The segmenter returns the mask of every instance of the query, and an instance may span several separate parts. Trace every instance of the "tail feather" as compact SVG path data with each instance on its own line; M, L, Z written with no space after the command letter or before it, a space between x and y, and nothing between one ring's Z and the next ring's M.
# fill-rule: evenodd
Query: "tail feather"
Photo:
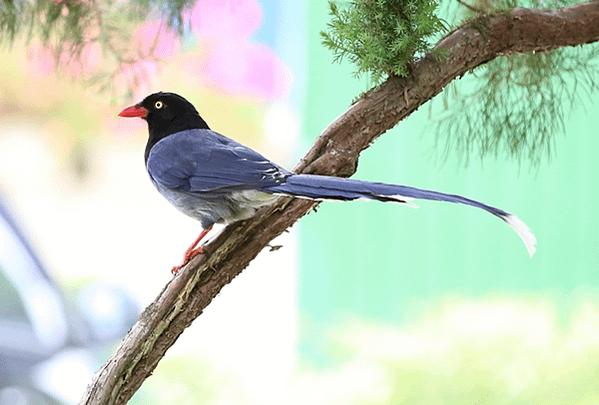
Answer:
M482 209L502 219L516 231L525 244L531 258L536 250L536 238L525 223L515 216L502 210L468 198L453 194L449 194L406 186L326 176L312 175L293 175L288 178L286 183L268 188L267 192L317 200L324 200L347 201L361 199L368 199L414 206L410 201L414 199L419 199L457 203L468 205Z
M501 218L516 231L524 243L528 251L530 257L532 258L536 250L536 245L537 241L535 236L524 222L514 215L508 214L506 218Z

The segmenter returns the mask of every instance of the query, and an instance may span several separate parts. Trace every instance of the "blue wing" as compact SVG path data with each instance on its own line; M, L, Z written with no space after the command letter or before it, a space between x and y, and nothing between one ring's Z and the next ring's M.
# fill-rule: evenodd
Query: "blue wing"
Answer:
M217 198L234 191L247 190L260 190L281 184L292 174L249 148L210 130L200 129L181 131L161 140L153 146L148 157L147 169L152 179L163 187L181 192L200 195L204 198Z

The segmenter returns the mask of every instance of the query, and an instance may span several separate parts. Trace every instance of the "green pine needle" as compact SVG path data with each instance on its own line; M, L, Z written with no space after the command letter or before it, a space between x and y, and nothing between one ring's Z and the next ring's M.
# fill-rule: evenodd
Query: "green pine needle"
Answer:
M322 31L323 44L333 52L333 58L337 63L346 58L356 66L355 75L369 74L374 83L378 84L391 74L407 76L409 64L414 58L430 50L431 46L429 40L445 30L443 21L434 14L438 6L438 2L434 0L352 0L346 7L340 8L334 1L329 1L331 20L326 31Z
M452 83L441 95L443 109L435 115L433 126L437 145L436 152L443 162L456 151L460 161L467 166L474 156L479 159L504 156L520 164L526 160L532 168L538 168L544 159L549 160L554 153L556 136L565 134L565 120L573 110L589 101L591 94L599 90L599 47L595 44L558 49L551 52L533 53L500 57L474 70L468 80ZM497 0L494 5L484 1L473 2L474 7L467 10L471 14L478 10L492 11L489 7L499 8L514 5L512 0ZM551 4L545 4L544 7L557 7L565 5L562 1L556 0ZM539 6L538 0L532 0L530 6Z

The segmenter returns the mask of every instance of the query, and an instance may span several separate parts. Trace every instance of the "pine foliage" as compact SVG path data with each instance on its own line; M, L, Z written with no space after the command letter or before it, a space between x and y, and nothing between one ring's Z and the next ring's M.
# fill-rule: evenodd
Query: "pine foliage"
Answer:
M408 64L418 55L425 53L431 49L430 38L444 31L443 21L434 15L439 3L434 0L352 0L346 7L340 7L333 1L329 1L331 20L326 31L322 31L323 44L333 51L335 61L340 61L346 58L356 66L355 74L359 76L365 73L370 75L374 83L379 83L391 74L405 76L409 73Z
M562 48L549 52L523 54L503 56L475 69L464 80L451 83L441 95L443 107L440 111L434 108L432 131L436 139L436 152L443 162L455 152L463 164L468 165L473 158L506 158L520 164L527 162L531 168L538 168L544 159L549 160L555 152L556 137L565 134L565 121L574 110L585 106L599 89L599 47L596 43L582 46ZM549 3L539 0L523 0L527 3L519 3L515 0L478 0L471 4L461 2L468 18L521 6L536 7L560 7L569 5L560 0L548 0Z
M538 167L544 159L548 159L554 154L556 136L565 134L565 121L573 110L584 106L590 99L590 95L599 89L599 68L597 64L599 49L595 44L581 47L563 49L537 54L529 53L498 58L474 71L474 78L463 83L454 83L442 94L443 111L435 116L433 125L438 152L444 161L451 153L456 152L461 161L467 165L474 155L481 160L486 157L498 158L503 156L518 163L526 161L533 167Z

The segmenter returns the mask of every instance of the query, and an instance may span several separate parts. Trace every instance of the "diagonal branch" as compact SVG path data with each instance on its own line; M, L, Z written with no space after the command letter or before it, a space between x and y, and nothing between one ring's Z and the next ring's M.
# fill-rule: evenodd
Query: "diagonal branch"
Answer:
M410 74L407 78L392 77L362 97L323 131L306 155L295 168L296 172L348 176L354 173L360 152L365 149L378 137L443 90L445 85L474 68L500 56L531 51L542 52L562 47L591 43L599 40L599 0L554 10L518 9L481 17L463 25L443 38L435 48L445 48L448 56L438 57L429 54L413 63ZM226 284L239 274L268 243L318 204L308 200L281 198L271 207L258 213L254 218L228 226L206 249L211 254L198 256L165 286L164 290L144 312L108 362L101 368L88 388L80 404L125 404L151 373L165 353L183 331L204 309Z

